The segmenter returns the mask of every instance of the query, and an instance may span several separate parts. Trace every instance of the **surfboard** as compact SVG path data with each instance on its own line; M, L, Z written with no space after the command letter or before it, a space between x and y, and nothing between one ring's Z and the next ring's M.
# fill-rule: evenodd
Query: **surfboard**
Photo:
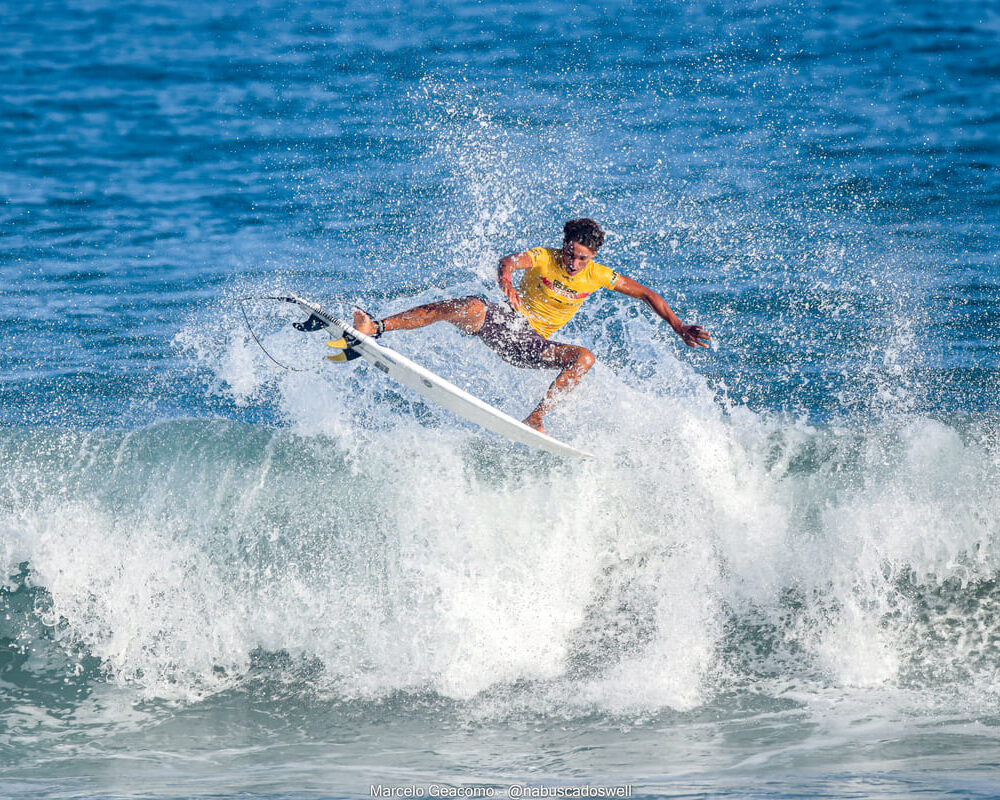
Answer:
M297 305L309 314L307 321L294 325L297 329L307 332L321 331L332 337L328 343L334 350L331 361L347 361L361 357L393 380L460 417L517 443L558 455L579 458L593 458L592 455L557 440L532 428L485 402L388 347L378 344L374 338L366 335L326 312L316 304L293 294L276 299Z

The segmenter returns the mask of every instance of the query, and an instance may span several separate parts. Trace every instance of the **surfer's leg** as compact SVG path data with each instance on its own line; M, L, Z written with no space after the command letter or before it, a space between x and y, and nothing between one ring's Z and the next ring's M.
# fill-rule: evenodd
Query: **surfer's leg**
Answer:
M586 348L575 345L559 343L551 343L541 354L541 366L561 369L560 373L550 386L546 394L529 416L525 419L524 423L544 433L542 421L546 413L554 407L562 397L574 388L595 362L595 358L591 351Z
M441 321L449 322L467 334L475 334L480 330L485 319L486 309L484 301L477 297L467 297L422 305L383 319L384 331L409 330L420 328ZM376 329L374 321L363 311L356 311L354 315L354 327L363 333L374 334Z

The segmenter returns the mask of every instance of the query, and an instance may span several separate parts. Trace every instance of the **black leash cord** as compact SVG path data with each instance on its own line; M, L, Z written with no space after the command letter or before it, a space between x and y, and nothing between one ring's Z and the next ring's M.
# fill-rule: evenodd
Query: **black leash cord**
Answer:
M279 367L288 371L301 372L310 371L310 369L290 367L277 360L264 346L252 328L249 318L245 309L244 301L249 300L282 300L286 298L264 297L244 297L237 299L247 328L256 343L264 354L274 363Z

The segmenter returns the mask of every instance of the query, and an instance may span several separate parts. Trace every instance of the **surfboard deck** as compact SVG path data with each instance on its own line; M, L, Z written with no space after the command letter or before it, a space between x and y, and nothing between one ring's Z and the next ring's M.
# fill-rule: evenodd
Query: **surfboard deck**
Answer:
M308 321L295 325L299 329L307 332L321 330L332 339L331 346L338 346L342 337L348 347L337 352L345 354L344 358L332 357L336 360L346 360L360 356L392 379L462 418L518 443L561 456L589 458L593 456L538 431L490 405L388 347L378 344L375 339L362 333L346 323L334 317L312 302L293 294L276 298L299 306L310 315Z

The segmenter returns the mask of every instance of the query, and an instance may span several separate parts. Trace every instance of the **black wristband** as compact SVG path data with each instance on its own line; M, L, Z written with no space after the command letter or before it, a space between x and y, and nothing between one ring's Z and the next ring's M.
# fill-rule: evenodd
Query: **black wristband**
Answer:
M372 321L374 322L376 327L376 331L373 338L378 338L382 336L385 331L385 325L384 320L377 319Z

